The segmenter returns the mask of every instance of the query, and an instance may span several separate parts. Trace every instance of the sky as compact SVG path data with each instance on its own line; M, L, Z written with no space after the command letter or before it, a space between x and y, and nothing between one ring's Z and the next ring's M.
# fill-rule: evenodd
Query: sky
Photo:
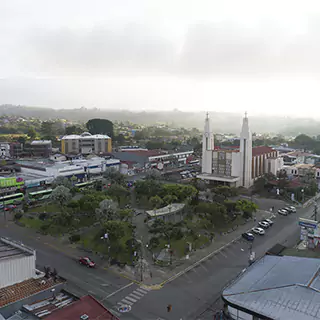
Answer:
M320 97L319 93L320 75L320 1L272 0L267 1L251 0L100 0L0 0L0 104L16 104L60 108L94 107L108 109L124 108L134 110L142 110L221 111L255 114L267 114L320 117Z

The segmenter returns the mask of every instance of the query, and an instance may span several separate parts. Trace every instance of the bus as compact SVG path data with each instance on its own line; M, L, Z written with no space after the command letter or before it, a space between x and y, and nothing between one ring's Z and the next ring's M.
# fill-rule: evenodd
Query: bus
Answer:
M13 204L17 204L21 203L24 199L24 194L22 193L18 193L9 195L1 197L0 198L0 204L3 205Z
M28 194L30 202L31 201L40 201L49 199L53 190L51 189L46 189L48 190L43 190L35 192L32 192Z
M86 181L88 182L79 183L75 184L75 187L81 189L92 187L93 187L94 181Z

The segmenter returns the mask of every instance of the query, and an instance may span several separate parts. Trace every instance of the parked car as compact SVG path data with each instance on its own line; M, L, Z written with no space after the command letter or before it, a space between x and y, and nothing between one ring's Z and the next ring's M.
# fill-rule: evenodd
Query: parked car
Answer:
M295 213L296 212L296 208L294 206L290 206L287 208L290 208L292 213Z
M252 230L253 233L260 235L264 235L265 234L265 230L259 227L254 227Z
M280 214L286 216L288 215L288 212L287 211L283 209L279 209L278 212Z
M289 213L287 214L291 214L293 212L290 207L285 207L284 210L285 210Z
M243 238L249 241L253 241L254 239L254 235L252 233L246 232L247 233L243 233L242 236Z
M267 222L269 225L270 226L272 226L274 222L270 219L264 219L263 221Z
M4 211L10 211L17 208L17 206L12 204L11 205L7 205L4 209Z
M4 209L4 205L2 204L0 204L0 209Z
M257 224L259 224L259 226L263 228L264 229L265 229L269 228L269 224L265 221L261 221Z
M94 268L96 266L94 262L94 260L93 262L90 258L86 257L82 257L79 259L79 263L82 265L84 265L88 267L89 268Z

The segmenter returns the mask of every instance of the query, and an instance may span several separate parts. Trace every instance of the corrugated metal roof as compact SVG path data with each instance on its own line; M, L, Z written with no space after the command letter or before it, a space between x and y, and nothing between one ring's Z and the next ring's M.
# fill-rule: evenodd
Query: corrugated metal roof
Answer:
M298 319L320 319L320 281L319 276L320 260L316 259L284 256L285 257L273 256L265 256L254 264L223 292L223 296L226 301L237 306L261 315L275 319L289 319L293 320Z

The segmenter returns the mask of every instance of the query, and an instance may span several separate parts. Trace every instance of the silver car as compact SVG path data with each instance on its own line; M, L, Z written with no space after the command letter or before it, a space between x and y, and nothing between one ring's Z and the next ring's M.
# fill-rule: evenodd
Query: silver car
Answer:
M260 235L264 235L265 234L265 230L261 228L257 227L254 227L252 230L253 233Z

